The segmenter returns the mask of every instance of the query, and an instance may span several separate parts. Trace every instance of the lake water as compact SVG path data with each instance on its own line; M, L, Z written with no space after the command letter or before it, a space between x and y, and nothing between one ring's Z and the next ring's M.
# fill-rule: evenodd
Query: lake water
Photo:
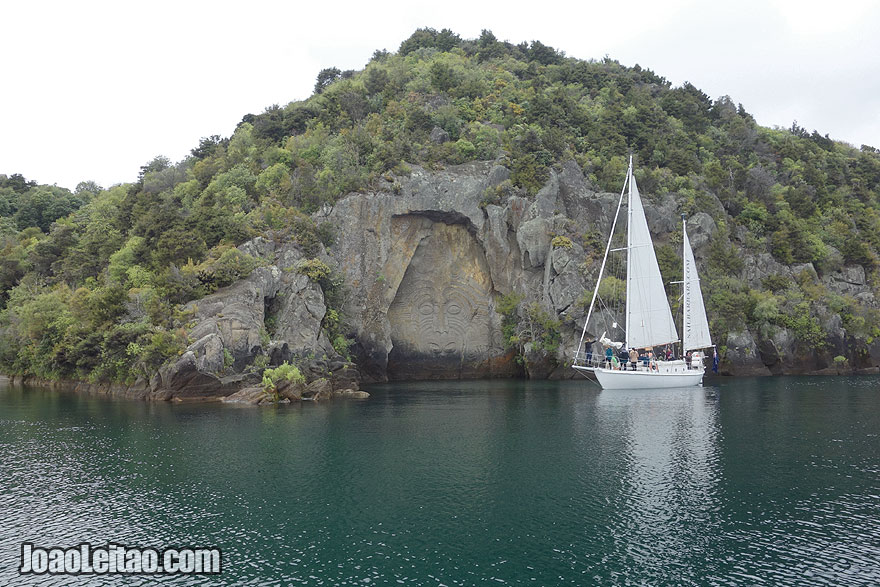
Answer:
M382 584L507 584L880 585L880 378L785 378L715 380L702 388L652 391L602 391L588 382L491 381L374 385L370 400L255 408L211 404L179 405L98 398L34 388L12 388L0 379L0 584L149 584L152 577L20 577L17 572L23 540L44 546L102 545L219 547L223 554L222 577L172 577L177 584L289 585Z

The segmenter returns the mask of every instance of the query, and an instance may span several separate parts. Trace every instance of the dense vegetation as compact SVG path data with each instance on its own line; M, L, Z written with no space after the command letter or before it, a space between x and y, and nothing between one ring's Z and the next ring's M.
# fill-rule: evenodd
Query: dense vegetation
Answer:
M0 371L41 376L126 381L150 372L187 345L180 305L244 276L259 263L233 247L259 233L297 242L311 258L321 243L332 244L332 228L316 225L308 215L350 191L395 189L395 178L416 164L431 168L499 157L513 171L509 185L487 196L487 203L508 193L534 194L561 161L576 160L596 189L617 190L626 170L625 154L632 151L638 160L638 180L647 197L673 193L683 212L707 211L720 228L710 247L709 272L704 282L716 337L734 329L787 326L802 340L821 346L825 335L818 319L826 307L841 315L846 329L869 340L880 333L876 310L848 296L831 295L806 272L795 281L776 276L756 290L737 277L744 264L740 249L729 245L734 235L747 253L769 252L783 264L811 262L820 274L851 263L864 266L874 283L880 242L880 155L873 147L854 148L793 124L790 129L760 128L745 110L725 96L714 101L690 83L676 88L652 71L610 60L575 60L537 41L512 45L486 31L476 40L463 40L449 30L421 29L403 42L396 54L378 50L363 71L321 70L312 97L244 117L230 138L204 137L185 160L175 163L161 156L145 164L135 182L105 189L83 181L75 191L31 183L19 175L0 176ZM593 244L597 235L572 233L566 237ZM338 313L332 334L339 337Z

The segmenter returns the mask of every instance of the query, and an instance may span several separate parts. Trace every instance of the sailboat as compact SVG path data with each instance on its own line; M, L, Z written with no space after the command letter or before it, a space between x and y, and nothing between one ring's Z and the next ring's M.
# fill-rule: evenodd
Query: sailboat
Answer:
M683 278L682 282L683 338L679 339L657 260L635 178L631 158L629 165L581 337L572 365L578 372L594 374L603 389L664 388L700 386L705 371L703 350L713 348L695 260L687 233L686 219L682 214L683 238ZM594 336L587 340L589 322L594 313L614 234L625 196L627 200L626 284L624 341L618 342L606 338L607 331L596 341ZM685 357L672 360L653 357L653 350L681 342ZM635 351L641 356L634 368L630 361L617 361L614 350L606 356L608 348ZM597 343L602 345L602 352L594 354L592 349Z

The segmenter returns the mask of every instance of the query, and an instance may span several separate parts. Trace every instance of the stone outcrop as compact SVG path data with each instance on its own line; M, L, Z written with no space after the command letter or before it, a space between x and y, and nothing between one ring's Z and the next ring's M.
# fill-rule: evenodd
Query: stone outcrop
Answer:
M298 247L257 237L239 249L265 262L247 278L187 306L192 315L191 341L184 354L142 385L145 395L165 399L186 399L218 395L253 404L268 401L259 388L258 360L274 365L290 360L301 364L307 383L278 393L286 401L321 400L336 397L363 397L360 381L500 377L562 378L574 376L567 363L578 345L586 309L584 302L594 286L603 249L583 238L585 234L607 235L620 195L595 192L579 167L571 160L552 172L545 186L531 197L510 187L510 171L496 162L477 162L433 172L417 167L375 192L350 194L315 215L316 221L334 224L338 241L326 251L321 248L317 257L342 277L345 290L343 313L357 366L344 361L333 348L321 326L328 308L320 285L295 269L304 256ZM822 327L830 336L824 349L809 348L785 328L741 329L718 341L722 373L750 375L839 371L843 364L856 371L874 370L880 362L880 343L858 338L844 328L841 316L829 311L821 316ZM813 280L835 293L875 308L874 295L861 266L845 266L834 250L823 272L808 264L790 266L779 263L768 253L744 254L744 268L738 278L757 290L767 278ZM515 349L505 344L498 302L509 293L522 297L521 307L537 307L559 321L559 344L550 352L530 342ZM670 237L681 229L675 197L667 195L644 198L649 227L658 244L671 243ZM702 211L689 218L689 235L700 264L719 226L714 217ZM567 236L563 246L553 246L556 235Z
M568 222L562 184L555 173L534 199L512 196L502 205L481 205L486 195L510 178L508 169L490 162L481 162L432 173L416 168L410 176L399 178L396 193L352 194L342 200L323 218L337 225L341 238L331 253L351 290L345 313L357 325L358 363L361 373L372 380L495 377L523 375L513 350L505 348L496 303L499 296L520 291L557 313L569 310L585 286L574 258L583 259L583 249L576 243L570 251L556 252L550 248L553 235L563 233ZM607 197L590 193L582 180L578 186L565 185L565 197L571 202L600 210ZM572 344L551 359L556 364L564 362Z
M259 386L263 366L274 367L286 361L300 365L309 381L327 377L343 391L359 392L359 375L356 369L339 355L327 339L321 325L327 310L321 286L297 270L297 263L303 259L303 253L292 244L279 245L265 238L257 238L239 247L243 252L263 260L265 265L257 268L246 278L203 298L189 303L182 310L191 316L189 338L193 341L179 358L163 366L150 380L145 394L152 399L179 400L206 398L229 398L232 402L258 404L270 402ZM307 395L298 387L282 386L277 390L284 401L298 401ZM321 256L329 263L333 261L322 252ZM328 394L310 399L327 399Z

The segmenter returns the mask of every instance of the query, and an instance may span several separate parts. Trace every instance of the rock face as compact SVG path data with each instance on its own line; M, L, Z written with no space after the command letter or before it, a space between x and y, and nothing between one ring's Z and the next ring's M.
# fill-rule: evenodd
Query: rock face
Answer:
M296 270L296 264L304 257L298 248L289 244L281 246L260 237L240 246L241 251L264 260L266 265L255 269L248 277L201 299L188 303L184 310L192 315L189 337L193 341L176 361L167 364L149 381L149 398L181 400L230 396L239 403L266 403L270 401L258 386L262 367L256 364L262 356L268 366L277 366L286 360L301 365L309 380L327 376L349 391L358 391L359 374L338 355L322 330L322 321L327 310L321 286ZM298 387L278 390L285 400L297 401L304 395ZM332 260L321 253L328 263Z
M234 399L252 403L267 401L254 387L259 384L257 361L297 361L307 378L307 384L280 394L289 401L364 396L359 381L501 377L563 378L575 376L568 362L577 347L586 311L584 302L594 285L605 244L583 239L585 234L607 235L620 195L594 192L578 165L571 161L551 172L546 185L530 198L509 187L510 170L494 162L479 162L432 172L416 167L409 175L395 178L386 191L350 194L314 216L316 221L334 224L338 242L316 256L343 277L346 335L355 340L356 367L341 360L321 327L328 308L320 285L295 269L304 256L298 247L257 237L239 249L266 262L247 278L189 305L193 316L192 343L183 355L151 378L147 394L166 399L229 395L252 385ZM821 317L823 330L832 334L825 349L810 349L785 328L730 332L719 343L722 373L756 375L838 371L843 363L856 370L875 369L880 362L880 343L856 338L844 329L841 316L830 311ZM738 278L756 289L767 279L811 279L837 294L877 306L863 268L836 261L838 268L821 274L811 265L781 265L768 253L744 255L744 268ZM529 343L515 349L506 347L498 302L510 293L521 297L520 308L534 308L558 322L558 343L547 347ZM681 229L676 200L668 195L644 199L649 228L658 244L671 244L670 235ZM719 226L709 213L694 213L687 226L699 263ZM834 250L828 259L843 258ZM568 237L554 244L557 234ZM438 131L435 141L447 140Z
M358 365L362 374L372 380L494 377L522 376L524 368L515 362L515 352L505 348L496 303L501 295L523 291L555 313L568 309L585 284L566 252L550 263L552 234L562 231L567 221L556 175L534 200L513 196L503 205L480 206L482 199L510 176L506 168L484 161L433 173L416 168L410 177L400 178L398 193L353 194L340 201L325 218L339 226L342 237L331 253L352 289L345 311L357 325ZM596 196L581 186L577 195L569 185L568 199L578 202ZM583 252L578 244L570 257L581 257ZM557 363L563 363L566 349L561 348Z

